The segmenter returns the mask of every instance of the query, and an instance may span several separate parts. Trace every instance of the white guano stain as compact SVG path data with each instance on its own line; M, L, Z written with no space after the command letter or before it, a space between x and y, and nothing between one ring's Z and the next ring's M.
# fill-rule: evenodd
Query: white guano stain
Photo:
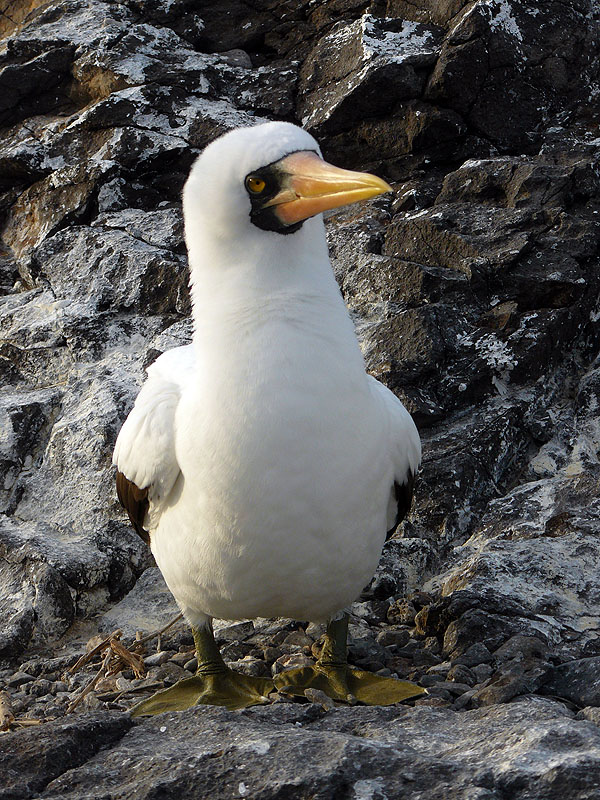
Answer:
M354 785L354 800L388 800L387 795L383 792L384 784L383 779L379 778L373 779L365 779L357 781Z

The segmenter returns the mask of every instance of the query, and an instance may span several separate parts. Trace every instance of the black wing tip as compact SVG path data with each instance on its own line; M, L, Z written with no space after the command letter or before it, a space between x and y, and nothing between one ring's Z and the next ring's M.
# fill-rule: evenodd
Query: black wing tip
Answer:
M398 527L408 514L412 505L415 480L415 472L409 467L405 482L401 484L396 481L394 483L394 492L397 504L397 512L396 519L393 526L387 531L386 538L386 542L390 539L396 531Z
M149 532L142 526L149 506L148 493L148 488L141 489L121 472L117 468L116 477L116 484L117 494L120 504L127 512L130 521L135 531L146 544L150 545L150 539Z

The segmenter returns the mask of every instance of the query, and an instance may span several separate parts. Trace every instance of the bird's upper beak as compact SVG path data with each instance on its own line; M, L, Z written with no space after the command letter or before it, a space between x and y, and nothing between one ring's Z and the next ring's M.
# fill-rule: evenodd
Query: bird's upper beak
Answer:
M300 151L285 157L277 165L283 175L282 189L266 203L264 207L275 206L274 211L282 223L290 225L300 222L321 212L372 197L392 190L388 183L374 175L340 169L322 160L314 151Z

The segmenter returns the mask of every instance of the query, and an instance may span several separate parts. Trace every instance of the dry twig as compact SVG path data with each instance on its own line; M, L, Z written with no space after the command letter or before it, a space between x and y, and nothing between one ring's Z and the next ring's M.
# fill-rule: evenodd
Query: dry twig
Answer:
M117 664L111 664L109 674L116 674L123 670L123 662L134 671L136 678L142 678L145 674L145 669L143 660L138 654L130 652L123 644L116 639L110 639L110 647L117 658Z
M103 640L91 650L83 655L68 671L73 674L86 665L98 654L100 653L110 646L111 640L116 639L121 639L122 631L118 629Z
M110 650L105 656L101 667L95 675L69 705L67 708L67 713L72 712L83 700L88 693L91 692L94 687L103 676L105 671L108 667L108 665L111 655Z
M158 638L159 644L161 635L184 616L180 614L162 628L136 640L128 648L120 641L122 630L116 630L80 658L68 671L72 674L86 666L100 653L104 653L102 664L96 673L69 705L66 712L72 712L94 688L103 677L113 676L126 669L131 668L137 679L145 676L145 668L141 654L145 650L144 645L153 639ZM121 692L118 696L125 693Z

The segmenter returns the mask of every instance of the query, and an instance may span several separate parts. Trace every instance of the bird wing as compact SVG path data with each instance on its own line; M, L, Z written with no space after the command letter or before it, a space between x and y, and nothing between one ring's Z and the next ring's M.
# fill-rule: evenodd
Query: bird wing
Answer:
M137 532L145 541L149 541L148 529L153 527L153 518L173 488L180 472L175 449L175 415L182 393L195 366L193 347L189 345L171 350L160 356L147 370L148 378L138 395L133 408L125 421L116 441L112 462L117 468L117 492L120 503L128 513L131 523Z
M372 390L380 398L387 413L389 422L389 439L388 444L394 467L394 482L390 489L390 496L388 506L388 538L393 534L399 524L410 510L416 473L421 461L421 446L419 434L411 416L398 398L384 385L369 375Z

